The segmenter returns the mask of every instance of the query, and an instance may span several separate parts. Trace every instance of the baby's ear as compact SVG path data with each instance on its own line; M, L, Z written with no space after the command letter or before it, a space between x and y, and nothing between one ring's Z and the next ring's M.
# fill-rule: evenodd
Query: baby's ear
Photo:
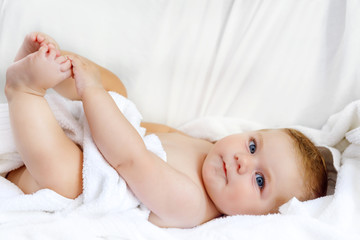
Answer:
M337 176L337 172L333 164L333 156L331 152L328 148L321 146L317 146L317 148L323 157L324 158L326 167L328 180L327 195L331 195L334 194L335 187L336 183Z

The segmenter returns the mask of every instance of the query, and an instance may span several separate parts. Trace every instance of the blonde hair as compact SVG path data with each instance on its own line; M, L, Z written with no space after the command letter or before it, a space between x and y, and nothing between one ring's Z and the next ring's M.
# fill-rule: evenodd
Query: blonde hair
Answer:
M300 156L304 182L305 188L304 194L300 198L301 201L309 200L324 196L326 195L328 181L326 166L324 158L318 149L313 143L312 141L299 131L294 129L286 128L285 127L284 131L290 136L293 141L295 149L299 156Z

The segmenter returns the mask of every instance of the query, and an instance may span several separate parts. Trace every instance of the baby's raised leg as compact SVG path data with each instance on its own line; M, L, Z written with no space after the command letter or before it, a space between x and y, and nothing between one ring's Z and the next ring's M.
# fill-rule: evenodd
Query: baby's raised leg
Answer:
M54 51L49 50L47 46L42 46L40 50L27 56L9 67L6 74L6 85L5 92L8 100L10 119L16 145L19 153L26 167L10 173L8 179L12 181L16 184L26 193L31 193L43 188L49 188L66 197L71 198L77 197L82 191L82 150L68 138L58 124L50 109L46 100L43 96L46 89L71 76L71 63L65 57L58 57Z

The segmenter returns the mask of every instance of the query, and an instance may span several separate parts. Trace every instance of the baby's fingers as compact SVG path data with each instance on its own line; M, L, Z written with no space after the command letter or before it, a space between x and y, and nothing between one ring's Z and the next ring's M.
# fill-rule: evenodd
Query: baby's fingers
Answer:
M73 73L71 67L70 69L63 71L63 78L66 79L72 77Z
M60 64L65 62L70 59L66 56L60 56L56 58L56 62Z
M63 72L70 70L71 70L72 66L71 60L68 59L60 65L60 70Z

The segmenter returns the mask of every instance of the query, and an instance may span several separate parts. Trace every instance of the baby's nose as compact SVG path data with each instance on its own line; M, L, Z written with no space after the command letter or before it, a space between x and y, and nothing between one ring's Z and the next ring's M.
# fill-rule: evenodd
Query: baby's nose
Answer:
M251 171L252 167L253 167L252 160L250 157L240 153L236 153L234 156L235 161L238 173L241 174L243 174L247 172L247 171Z

